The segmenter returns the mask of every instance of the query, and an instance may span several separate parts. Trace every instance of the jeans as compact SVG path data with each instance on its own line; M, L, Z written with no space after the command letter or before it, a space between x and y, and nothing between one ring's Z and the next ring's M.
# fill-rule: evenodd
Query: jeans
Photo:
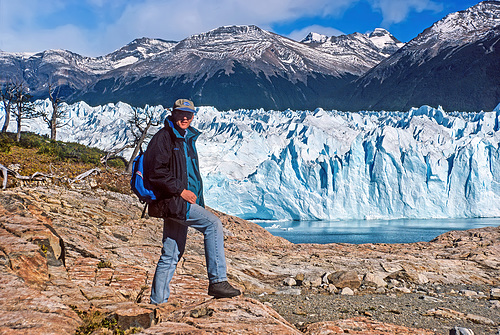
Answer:
M164 220L162 253L158 262L152 284L151 299L151 304L158 304L167 302L170 294L169 284L174 274L178 262L184 253L186 242L188 227L193 227L204 234L204 243L205 255L208 277L210 283L214 283L227 281L226 264L223 241L224 240L222 223L217 217L204 208L196 204L190 205L189 217L185 222L169 220L167 217Z

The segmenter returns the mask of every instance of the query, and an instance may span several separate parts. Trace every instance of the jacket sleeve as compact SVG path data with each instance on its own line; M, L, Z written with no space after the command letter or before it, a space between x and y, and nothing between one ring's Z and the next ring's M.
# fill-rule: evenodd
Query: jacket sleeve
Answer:
M149 144L145 154L145 164L147 167L147 175L145 172L145 177L156 195L161 198L165 198L173 196L178 196L185 188L181 180L175 177L174 171L171 171L171 164L173 145L168 133L164 132L159 132L154 136Z

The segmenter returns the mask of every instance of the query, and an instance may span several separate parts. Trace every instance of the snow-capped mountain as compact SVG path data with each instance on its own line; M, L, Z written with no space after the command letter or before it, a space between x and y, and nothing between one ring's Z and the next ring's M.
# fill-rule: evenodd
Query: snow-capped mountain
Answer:
M346 87L345 92L351 92L351 97L341 108L349 106L350 109L407 109L414 105L429 104L441 105L447 109L469 110L492 109L500 100L500 38L500 1L484 1L466 10L450 14L424 31L387 59L381 62L350 86Z
M368 36L369 40L377 46L381 53L387 57L393 54L402 47L404 46L404 43L395 38L391 33L386 30L382 28L376 28L373 32L369 33Z
M405 112L368 112L350 113L318 109L314 111L288 111L242 110L221 112L212 107L200 107L192 124L203 132L198 141L198 146L207 204L215 209L247 219L322 219L335 220L358 219L437 218L500 217L500 105L493 111L476 113L450 112L425 106ZM109 150L120 147L132 140L127 122L132 112L132 107L123 103L92 107L80 102L64 107L68 110L65 126L59 129L58 137ZM24 129L44 134L50 131L41 120L28 120ZM51 109L50 101L46 100L37 102L37 108ZM156 112L167 115L162 106L155 106ZM11 121L11 131L15 130L15 121ZM3 110L0 103L0 125ZM129 159L130 151L123 156Z
M107 55L99 58L104 62L110 64L112 69L114 69L129 65L149 58L165 52L168 52L179 42L175 41L164 41L166 40L147 38L143 37L135 40L123 47Z
M366 69L353 62L349 62L301 43L261 29L255 26L229 26L218 28L202 34L192 36L181 41L171 50L104 75L91 87L77 98L95 104L99 104L109 101L122 101L139 104L170 104L179 94L190 97L198 104L206 104L215 105L222 109L245 107L257 107L281 109L291 106L299 106L304 107L321 103L331 99L335 89L363 73Z
M253 26L238 26L222 27L175 42L144 38L135 41L111 54L96 58L84 57L67 51L51 50L33 55L0 52L0 84L7 81L24 80L35 97L47 97L47 83L56 83L60 97L69 102L84 101L92 105L121 101L137 106L162 104L169 105L180 96L191 98L198 105L214 106L221 110L242 108L287 109L313 109L317 107L344 110L405 110L425 104L441 105L448 110L466 110L475 111L493 108L500 100L500 48L499 1L485 1L464 11L451 14L437 22L403 47L391 34L379 28L370 34L355 34L332 37L311 34L305 43L296 42Z
M367 71L394 53L404 45L385 29L377 28L372 32L367 34L355 33L352 34L328 37L319 34L311 33L301 42L310 45L316 49L333 55L338 59L345 63L355 64L365 72Z
M259 107L282 109L289 107L305 107L331 104L335 99L335 90L367 71L370 66L358 60L374 58L369 54L374 51L362 47L356 52L351 49L345 57L323 50L319 46L297 42L254 26L226 26L205 33L191 36L179 42L145 38L138 39L110 54L95 58L82 56L63 50L52 50L30 55L0 53L0 70L5 74L0 80L25 79L34 97L46 97L48 82L59 84L59 94L68 101L84 100L94 105L112 101L126 101L135 105L169 103L179 94L190 97L199 104L216 105L220 108ZM221 86L226 91L221 95Z
M48 84L57 85L60 94L66 96L94 81L97 74L106 72L110 69L102 62L93 58L83 56L64 50L48 50L43 52L33 54L21 53L12 53L0 52L0 70L1 76L0 83L9 82L25 82L30 89L30 93L36 97L47 93L48 89Z
M101 75L111 71L134 63L164 52L168 52L177 42L165 41L157 39L141 38L133 41L127 45L105 56L97 57L87 57L65 50L49 50L38 53L14 53L0 52L0 83L10 81L17 82L22 78L30 88L30 93L36 97L47 97L48 84L58 87L58 94L64 98L92 83Z
M126 71L136 74L148 71L155 76L188 75L198 79L207 75L212 76L221 69L230 73L234 62L243 64L257 73L261 71L268 76L285 73L289 73L292 80L299 79L301 74L315 72L327 75L341 76L346 73L357 74L359 70L347 62L341 62L330 55L315 51L299 43L281 36L261 29L255 26L225 26L198 35L194 35L179 42L170 53L159 55L144 62L139 62Z
M324 43L328 40L329 36L321 34L314 32L310 32L304 39L299 42L303 43L313 45Z

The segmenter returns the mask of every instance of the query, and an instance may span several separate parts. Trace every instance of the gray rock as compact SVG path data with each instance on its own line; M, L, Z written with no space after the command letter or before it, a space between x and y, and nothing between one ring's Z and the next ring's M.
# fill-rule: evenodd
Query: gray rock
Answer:
M434 303L439 302L439 303L443 302L443 300L433 297L425 295L426 296L422 296L418 298L421 299L427 302L432 302Z
M327 291L330 293L337 293L339 291L337 287L336 286L332 284L328 284Z
M345 287L341 290L340 294L343 295L353 296L354 295L354 291L350 288L349 287Z
M311 280L311 286L314 287L320 287L322 284L322 279L321 277L317 277Z
M393 290L397 292L408 294L411 293L411 290L405 287L395 287Z
M490 291L490 299L500 300L500 288L492 288Z
M449 334L450 335L474 335L474 333L471 329L460 327L455 327L452 329L450 329Z
M460 293L466 297L475 297L479 294L477 292L469 290L461 290Z
M287 288L287 289L276 291L276 293L274 294L281 295L300 295L302 294L302 290L297 288Z
M357 273L353 271L338 271L328 276L328 281L333 284L337 287L339 288L343 288L348 287L352 289L356 289L360 287L361 286L361 282L358 277Z
M322 278L322 283L325 284L329 284L328 277L328 276L332 274L328 272L324 274Z
M301 286L306 287L304 288L308 288L312 286L312 284L310 280L306 279L303 281L302 282Z
M471 314L467 314L466 316L466 320L467 319L474 323L479 324L487 325L491 326L495 326L496 324L494 321L488 318L482 316Z
M385 287L387 286L387 282L384 280L382 276L377 275L373 273L366 273L363 279L363 283L367 285L371 285L377 287Z
M297 285L297 283L295 279L291 278L287 278L283 280L283 284L286 286L293 286Z
M413 269L405 269L397 271L396 271L387 276L387 278L392 279L394 279L402 282L411 283L419 285L425 284L429 282L429 279L423 274Z
M296 280L297 284L297 285L301 285L305 278L305 274L304 273L300 273L296 275L294 279Z

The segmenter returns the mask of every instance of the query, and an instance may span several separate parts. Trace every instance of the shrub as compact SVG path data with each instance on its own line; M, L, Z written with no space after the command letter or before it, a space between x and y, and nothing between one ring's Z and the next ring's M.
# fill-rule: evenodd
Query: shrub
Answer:
M39 148L46 144L52 142L47 138L49 137L37 135L33 133L29 133L23 132L20 137L20 141L18 144L18 146L29 149L32 148Z
M100 163L100 157L105 154L100 150L96 148L90 148L80 144L76 143L66 143L58 141L51 141L48 143L43 143L38 152L42 154L45 154L53 156L62 161L70 161L86 163L97 165Z
M110 159L108 159L107 164L111 167L119 169L124 169L126 165L126 162L124 158L122 157L115 156Z
M11 148L14 144L14 139L6 133L2 133L1 135L0 133L0 152L2 152L9 153Z

